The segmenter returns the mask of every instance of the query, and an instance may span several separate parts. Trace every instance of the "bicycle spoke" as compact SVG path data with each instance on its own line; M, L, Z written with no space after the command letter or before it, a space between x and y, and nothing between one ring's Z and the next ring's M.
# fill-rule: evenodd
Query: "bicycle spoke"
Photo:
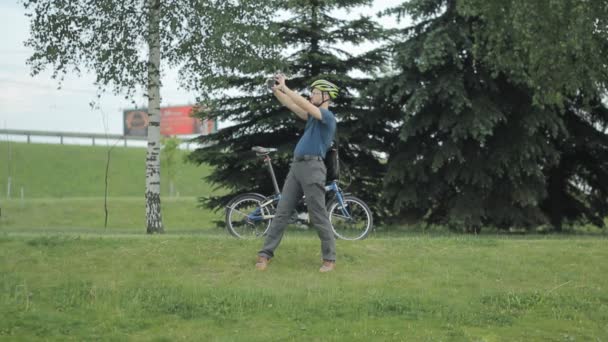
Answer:
M330 219L334 233L339 238L347 240L357 240L363 238L368 234L372 227L372 220L371 213L363 201L351 196L345 198L342 205L335 203L330 207Z
M226 213L226 224L227 228L231 234L238 238L256 238L264 235L269 226L271 221L268 217L270 214L269 208L260 204L266 199L262 196L254 194L246 194L235 199L229 207Z
M342 218L346 220L351 219L347 216L338 214L333 214L332 212L331 216L334 217L338 218Z
M248 214L236 209L233 209L232 212L236 212L241 214L242 216L249 217L249 214Z

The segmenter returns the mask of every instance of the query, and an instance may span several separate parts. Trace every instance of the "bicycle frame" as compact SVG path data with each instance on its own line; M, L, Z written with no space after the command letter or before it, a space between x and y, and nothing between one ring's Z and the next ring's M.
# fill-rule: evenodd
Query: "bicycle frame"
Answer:
M240 194L227 204L225 217L227 229L230 234L238 238L257 237L267 234L271 220L276 218L276 212L282 197L272 163L270 154L279 150L275 148L267 148L259 146L255 146L251 148L263 160L270 176L275 193L267 196L254 192ZM324 187L326 210L330 220L333 234L338 238L346 240L359 240L367 237L373 227L373 214L366 203L359 198L343 191L339 186L337 180L333 179ZM306 207L306 196L302 196L296 203L293 211L285 218L289 224L294 224L306 230L305 226L310 226L312 218Z
M262 209L267 207L272 204L276 206L279 201L281 197L280 193L279 193L267 198L255 211L247 215L247 219L253 221L258 221L272 219L276 216L274 215L265 215ZM338 186L336 181L332 181L331 183L325 186L325 191L334 193L337 200L340 204L341 211L347 219L351 219L350 213L346 209L344 205L344 194Z

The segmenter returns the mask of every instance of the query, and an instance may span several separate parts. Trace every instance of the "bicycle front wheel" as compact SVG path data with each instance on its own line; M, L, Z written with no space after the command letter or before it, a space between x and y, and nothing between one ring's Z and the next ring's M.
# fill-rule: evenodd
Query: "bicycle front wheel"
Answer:
M238 196L230 202L226 208L226 213L225 220L227 229L230 234L238 238L247 239L263 237L266 234L272 220L270 217L274 212L272 204L264 205L266 198L258 194L251 193Z
M332 201L328 207L328 212L334 235L339 239L348 240L358 240L363 239L369 235L373 227L373 218L372 213L368 206L359 198L352 196L345 196L342 204L336 200Z

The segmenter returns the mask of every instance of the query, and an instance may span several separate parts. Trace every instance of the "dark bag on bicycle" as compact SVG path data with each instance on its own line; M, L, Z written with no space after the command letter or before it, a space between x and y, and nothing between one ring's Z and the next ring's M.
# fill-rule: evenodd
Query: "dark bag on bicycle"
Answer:
M326 179L328 182L339 179L339 161L338 148L335 142L329 149L326 153L324 160L327 172Z

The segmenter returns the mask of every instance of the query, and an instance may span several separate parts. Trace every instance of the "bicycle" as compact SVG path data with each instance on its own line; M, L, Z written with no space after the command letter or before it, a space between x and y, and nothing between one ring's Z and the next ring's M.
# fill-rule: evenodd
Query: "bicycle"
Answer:
M245 193L237 196L227 204L225 217L226 227L230 234L238 238L257 238L265 236L274 217L276 208L281 196L280 191L272 165L270 154L278 150L274 148L266 148L257 146L252 148L258 157L262 157L268 169L274 188L274 194L267 196L257 193ZM343 193L336 180L331 180L325 189L329 199L325 201L332 228L333 233L337 238L345 240L360 240L368 236L373 227L373 216L371 211L364 201L348 193ZM303 208L304 196L292 217L292 223L308 223L308 215Z

